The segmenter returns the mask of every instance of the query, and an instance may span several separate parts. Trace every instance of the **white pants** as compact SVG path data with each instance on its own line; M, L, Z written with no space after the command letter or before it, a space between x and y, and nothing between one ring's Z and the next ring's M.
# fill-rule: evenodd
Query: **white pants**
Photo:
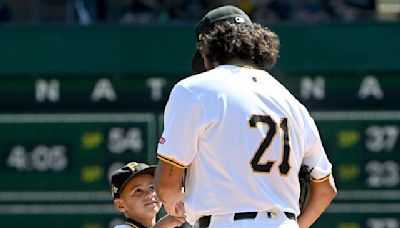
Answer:
M264 228L299 228L298 224L296 220L290 219L282 212L275 212L271 218L268 217L266 213L259 212L256 218L252 219L247 219L235 220L233 219L234 215L233 214L225 215L215 215L211 216L211 220L209 228L259 228L257 227Z

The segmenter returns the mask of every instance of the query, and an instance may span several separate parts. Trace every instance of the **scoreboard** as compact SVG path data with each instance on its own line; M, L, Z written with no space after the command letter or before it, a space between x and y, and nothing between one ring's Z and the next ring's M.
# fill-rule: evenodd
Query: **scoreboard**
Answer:
M155 151L156 123L154 116L150 113L144 114L133 113L121 114L78 114L12 114L0 115L0 132L2 132L2 142L0 150L5 152L1 156L2 177L5 182L13 183L13 185L2 185L0 190L9 191L17 189L28 189L32 191L41 191L45 190L52 191L104 191L107 184L107 177L116 169L120 168L123 162L131 160L137 160L155 163L154 155L150 151ZM12 180L22 180L15 184Z
M399 227L400 223L400 169L399 150L400 112L314 112L313 114L318 126L329 157L334 165L334 175L339 192L335 200L315 226L340 227Z
M156 147L163 125L163 109L172 86L181 78L157 76L117 75L98 77L81 75L69 77L53 75L49 76L36 76L0 77L0 111L0 180L0 224L5 226L22 227L26 226L41 227L44 222L62 227L107 228L121 222L122 218L113 207L109 186L110 174L127 162L132 160L156 164ZM400 75L390 74L376 74L354 75L341 74L333 75L297 73L293 75L280 74L276 77L308 107L318 126L327 153L334 165L334 173L339 192L333 203L314 227L357 228L361 227L376 228L392 228L400 226L400 147L399 139L400 127L400 96L397 91L400 86Z
M17 227L32 225L36 227L44 227L43 222L55 224L59 227L109 227L122 222L120 217L116 212L112 203L108 180L112 172L130 160L143 161L155 163L154 153L155 149L156 127L157 122L152 113L125 113L117 114L83 113L65 114L54 113L50 114L0 114L0 131L2 136L0 174L3 181L0 187L0 212L1 224L12 224Z
M122 216L114 209L109 188L109 173L131 160L156 164L155 150L163 125L163 109L172 86L190 72L190 63L195 47L194 24L159 24L150 25L92 25L88 26L58 25L0 26L0 181L0 227L13 227L108 228L123 221ZM399 152L400 98L400 44L399 22L338 23L317 24L279 24L271 26L281 39L280 57L272 72L311 112L317 123L327 153L334 165L334 174L339 192L332 204L313 227L352 228L400 228Z

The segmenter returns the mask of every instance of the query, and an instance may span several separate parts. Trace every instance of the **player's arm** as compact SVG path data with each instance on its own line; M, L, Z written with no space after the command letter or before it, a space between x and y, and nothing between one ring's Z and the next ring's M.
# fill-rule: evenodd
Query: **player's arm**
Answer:
M197 153L198 138L203 125L202 115L203 111L202 105L194 95L182 85L177 84L173 89L165 109L164 120L164 129L161 140L158 145L157 152L157 156L160 161L155 174L155 188L157 193L167 212L171 215L177 215L176 211L176 205L179 201L183 201L183 196L182 187L184 172L185 168L190 165Z
M176 207L178 203L183 201L182 182L184 174L184 167L179 167L173 163L160 160L157 168L155 174L155 190L161 202L163 203L164 207L168 214L172 215L181 216L179 212Z
M329 205L335 196L336 196L337 190L335 186L334 180L332 175L328 176L330 177L324 180L320 181L311 181L310 196L308 201L304 208L303 212L301 214L298 218L298 223L300 228L304 228L309 227L316 221Z
M305 137L304 141L305 145L305 155L303 158L302 164L307 165L311 170L310 196L304 207L302 212L298 218L299 227L302 228L309 227L316 221L329 205L337 193L337 191L332 173L332 166L326 154L315 122L311 117L306 109L302 105L304 117L304 131Z

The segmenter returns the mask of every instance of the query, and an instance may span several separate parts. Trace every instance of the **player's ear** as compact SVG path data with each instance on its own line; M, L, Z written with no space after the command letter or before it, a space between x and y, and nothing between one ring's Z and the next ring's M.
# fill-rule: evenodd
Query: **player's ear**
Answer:
M204 66L206 70L209 70L214 68L212 64L206 56L205 54L201 53L201 54L203 61Z
M122 213L126 212L125 211L125 207L122 199L118 198L116 199L114 199L114 206L116 209Z

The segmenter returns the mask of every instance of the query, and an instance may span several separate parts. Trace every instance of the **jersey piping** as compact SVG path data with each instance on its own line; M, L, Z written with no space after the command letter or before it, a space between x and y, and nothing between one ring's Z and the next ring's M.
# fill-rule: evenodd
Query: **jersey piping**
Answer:
M328 174L328 175L322 178L318 179L311 178L313 179L311 181L315 183L320 183L326 181L328 178L329 180L329 178L331 174Z
M146 228L145 226L135 220L128 218L127 219L126 224L131 227L136 228Z
M166 156L159 154L157 156L158 159L162 160L162 161L182 169L186 167L185 165L184 165L172 158L170 158Z

